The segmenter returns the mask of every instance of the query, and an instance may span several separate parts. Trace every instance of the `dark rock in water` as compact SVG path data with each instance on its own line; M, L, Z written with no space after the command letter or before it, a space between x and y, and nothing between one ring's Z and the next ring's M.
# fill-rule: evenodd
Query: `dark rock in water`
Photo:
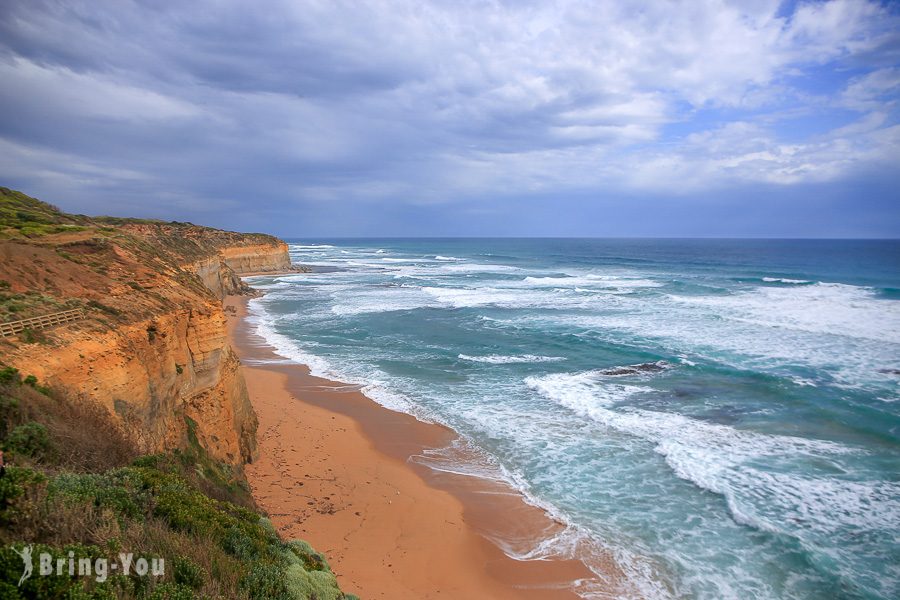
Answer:
M651 373L663 371L671 367L670 363L661 360L661 361L642 363L600 370L598 374L605 376L620 376L637 375L645 373Z

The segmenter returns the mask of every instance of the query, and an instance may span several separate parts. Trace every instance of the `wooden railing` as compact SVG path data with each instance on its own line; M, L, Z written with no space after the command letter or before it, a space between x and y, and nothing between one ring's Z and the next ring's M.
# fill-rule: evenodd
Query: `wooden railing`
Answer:
M42 316L19 320L10 322L0 323L0 336L5 337L17 334L26 329L42 329L70 322L84 318L84 314L83 309L77 308Z

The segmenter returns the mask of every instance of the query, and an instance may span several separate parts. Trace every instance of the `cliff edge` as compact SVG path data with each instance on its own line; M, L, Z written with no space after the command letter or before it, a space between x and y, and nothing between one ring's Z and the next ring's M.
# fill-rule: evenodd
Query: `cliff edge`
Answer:
M227 342L222 297L251 292L238 276L252 272L272 272L292 269L286 243L269 235L228 232L184 223L71 215L21 193L0 186L0 323L76 308L82 310L85 318L49 329L27 329L14 336L0 337L0 360L81 401L101 405L142 454L184 448L192 438L215 460L239 468L256 457L256 420L236 356Z

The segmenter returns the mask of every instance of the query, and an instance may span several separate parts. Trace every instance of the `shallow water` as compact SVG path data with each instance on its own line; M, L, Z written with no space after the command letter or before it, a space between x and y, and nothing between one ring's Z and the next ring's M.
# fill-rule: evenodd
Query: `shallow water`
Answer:
M612 550L644 596L688 598L895 598L900 591L900 243L884 241L557 240L343 240L291 244L293 261L316 266L320 273L254 278L267 295L250 303L256 329L283 356L308 364L315 374L365 384L365 392L379 403L454 427L483 459L484 474L506 478L570 525L566 535L552 541L558 551L593 544ZM449 457L431 457L446 468Z

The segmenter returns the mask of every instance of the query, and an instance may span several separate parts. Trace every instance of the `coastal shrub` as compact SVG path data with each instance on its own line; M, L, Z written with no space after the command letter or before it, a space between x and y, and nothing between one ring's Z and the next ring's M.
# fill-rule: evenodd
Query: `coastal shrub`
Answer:
M226 531L222 542L222 546L225 551L239 559L244 560L255 560L263 553L264 545L260 540L255 539L244 530L238 527L231 527Z
M15 425L18 420L20 412L18 399L12 396L0 394L0 442L5 441L8 434Z
M35 422L28 422L13 429L7 437L3 445L5 451L34 458L40 458L50 453L52 448L48 432L45 426Z
M22 382L23 384L28 386L43 394L48 396L50 395L50 391L48 387L40 385L36 376L32 375L28 375Z
M344 598L333 575L329 572L321 571L307 571L299 564L289 564L285 571L285 583L289 597L298 600L306 600L310 599L321 600L338 600Z
M199 590L203 586L206 579L206 573L202 568L189 559L182 556L176 556L172 562L173 575L175 582L194 590Z
M0 478L0 523L7 525L12 522L23 512L22 507L17 506L17 501L25 495L27 490L46 481L46 477L39 472L28 468L10 466L5 469L5 475Z
M241 587L247 594L249 598L256 600L291 600L281 566L270 562L254 562L241 582Z
M327 571L330 569L323 555L316 552L308 543L303 540L293 540L286 543L290 552L300 560L306 570Z
M61 473L52 479L48 487L48 494L51 499L58 498L75 504L88 504L99 509L108 509L118 516L122 516L137 520L143 520L150 500L149 495L127 469L120 469L112 472L102 474L88 473Z
M121 311L113 307L104 304L98 301L94 300L89 300L86 305L89 307L114 316L118 316L121 315Z
M4 366L0 371L0 383L8 385L14 384L18 384L22 381L18 369L10 366Z
M146 600L193 600L198 597L190 587L175 583L176 584L167 583L155 587L145 596Z

